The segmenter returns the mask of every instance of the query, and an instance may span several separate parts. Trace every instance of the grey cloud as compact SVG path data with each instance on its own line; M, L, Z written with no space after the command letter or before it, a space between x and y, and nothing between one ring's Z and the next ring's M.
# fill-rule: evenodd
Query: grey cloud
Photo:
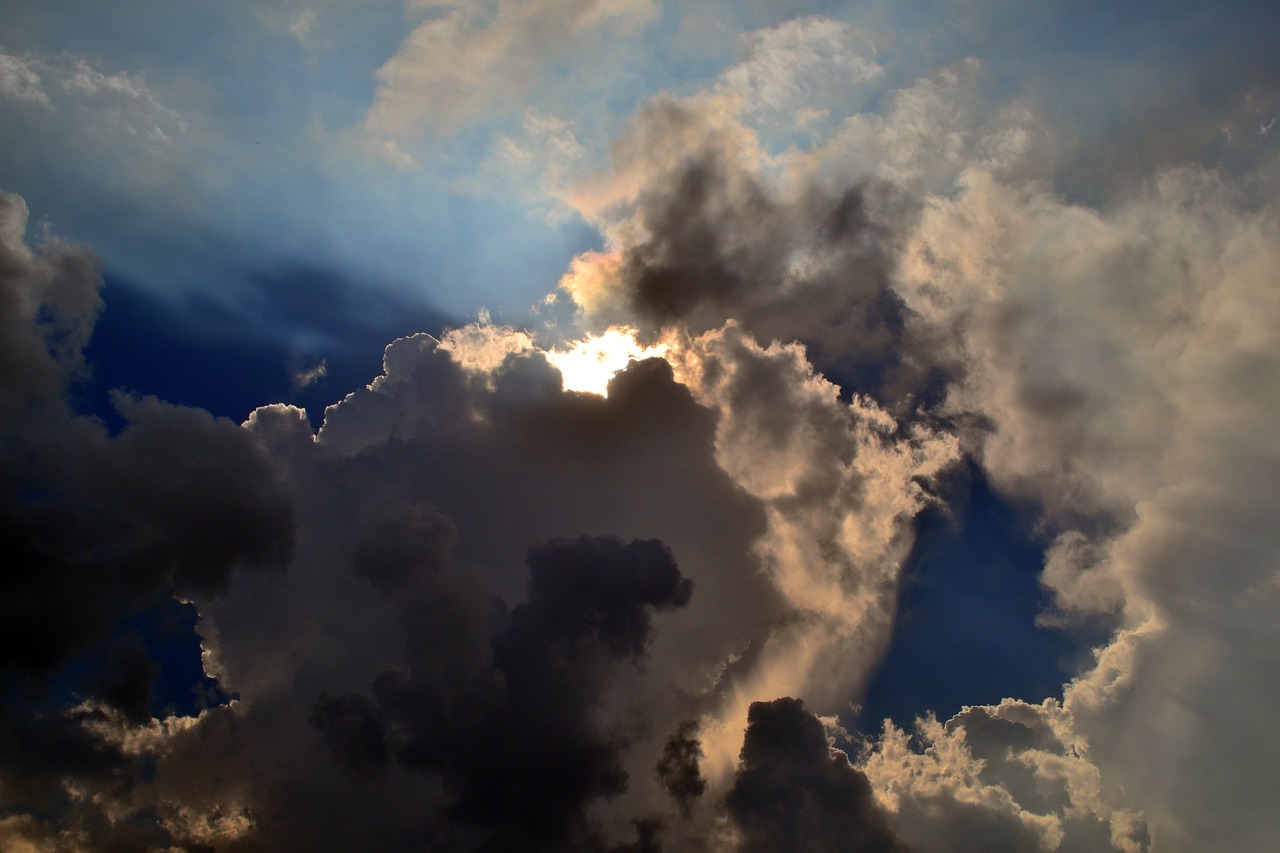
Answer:
M874 60L875 49L869 37L846 23L822 16L807 16L782 22L778 26L749 34L744 40L748 43L746 60L723 73L721 82L725 89L743 98L750 113L769 129L773 127L784 133L815 132L834 117L838 119L854 105L849 102L867 94L861 85L882 75L884 70Z
M384 767L390 756L384 717L380 710L368 697L359 694L345 697L333 697L322 694L316 701L309 722L320 732L325 746L333 760L344 769L353 772L372 772Z
M24 434L25 423L9 434L11 443L45 464L31 471L8 466L3 524L13 569L4 576L3 668L45 673L89 642L103 637L117 620L144 607L152 591L169 590L183 597L223 592L237 566L279 566L289 557L293 530L293 513L269 468L245 433L228 420L216 420L204 412L171 406L153 400L121 401L122 412L132 420L119 436L108 437L98 423L68 415L52 423L44 419L39 435ZM35 492L40 501L23 496Z
M96 261L89 251L48 238L34 249L25 244L26 208L20 197L0 197L0 320L5 332L0 349L0 431L7 451L0 469L0 536L7 559L0 585L0 675L5 685L0 735L6 743L0 799L3 809L33 808L89 833L94 845L131 849L167 838L165 832L117 827L91 804L96 797L128 797L141 769L137 756L109 733L151 724L151 683L157 667L139 643L120 631L126 619L146 614L167 598L217 595L238 569L279 566L289 558L294 514L279 482L245 430L203 412L118 394L115 405L127 425L111 435L98 419L78 414L68 400L85 367L82 355L101 305ZM78 693L73 708L59 693L70 689ZM104 645L102 656L83 654L97 643Z
M858 387L878 379L874 372L891 367L903 324L901 304L888 285L896 238L886 223L877 220L889 187L856 184L833 196L815 188L794 201L780 199L737 164L714 150L685 161L675 172L640 195L637 216L646 237L625 249L619 276L636 314L657 323L679 322L694 333L717 327L733 317L761 341L803 339L817 364L840 371Z
M880 848L1070 850L1275 846L1269 798L1280 762L1268 733L1276 698L1274 434L1275 336L1275 212L1264 167L1256 189L1185 171L1153 178L1149 193L1096 210L1051 194L1050 153L1023 157L1042 127L1018 105L991 110L982 63L967 60L886 97L887 116L850 116L828 140L777 157L717 98L653 101L614 150L622 189L586 211L605 224L612 244L583 263L608 292L580 303L594 324L619 320L676 332L681 352L619 373L607 399L564 392L558 374L535 352L472 371L424 334L388 346L382 376L330 408L317 436L297 409L264 407L242 428L150 399L118 398L128 425L118 436L68 412L63 400L98 305L92 257L70 246L26 249L13 203L5 214L0 407L11 446L0 518L6 546L29 571L5 582L5 666L35 683L149 599L176 591L199 599L206 664L240 700L150 734L147 661L126 645L91 677L93 702L31 718L6 707L19 807L84 814L83 827L152 821L156 842L233 849L460 849L539 845L616 851L711 843L714 783L733 784L721 811L744 849L841 849L857 838ZM895 610L898 562L931 478L958 450L924 423L956 430L999 489L1038 501L1054 540L1043 577L1060 623L1101 614L1118 629L1059 702L967 708L944 724L922 720L915 743L887 728L856 768L831 750L821 724L797 700L744 704L799 688L822 711L849 700L887 641ZM515 103L569 40L644 19L649 3L496 3L476 8L441 2L385 69L365 130L402 141L420 129L422 95L456 128L484 105ZM842 27L818 20L756 36L745 89L770 110L809 90L799 56ZM56 829L5 819L0 835L55 843ZM132 79L85 73L83 91L122 95ZM742 742L738 712L749 722L738 771L716 766ZM239 571L293 555L288 573ZM789 63L776 78L758 77L764 61ZM1270 156L1252 139L1250 164Z
M850 764L846 756L830 746L822 723L797 699L785 698L755 703L750 706L739 767L731 790L725 796L726 809L742 835L736 848L745 853L781 850L810 851L904 851L908 849L897 839L876 802L866 776Z
M0 274L3 278L0 293L0 319L5 331L0 349L0 379L3 383L0 413L6 423L20 417L29 405L57 406L69 380L82 365L82 352L101 306L98 260L88 249L51 240L34 250L25 241L29 213L24 199L11 193L0 193Z
M39 104L52 110L52 102L44 90L38 69L30 58L17 56L6 53L0 53L0 93L10 97Z
M924 402L927 421L952 427L1002 491L1040 502L1044 530L1055 537L1043 578L1058 611L1046 618L1067 625L1078 615L1105 620L1116 632L1063 695L1096 764L1074 764L1050 749L1020 750L1030 764L1006 768L999 785L936 791L904 809L953 807L956 821L990 825L1012 847L1057 843L1086 849L1101 837L1119 849L1138 850L1150 843L1194 847L1231 835L1241 847L1265 847L1275 824L1264 818L1258 791L1271 790L1274 762L1259 760L1237 777L1228 772L1245 736L1269 730L1256 710L1274 704L1273 678L1246 681L1244 671L1273 672L1273 629L1258 618L1275 595L1274 538L1261 521L1271 508L1270 397L1257 391L1275 384L1274 303L1262 285L1275 269L1275 207L1245 181L1188 167L1141 175L1143 190L1118 192L1099 208L1071 202L1050 191L1040 121L1013 103L1004 111L983 103L983 63L969 60L895 94L887 117L853 116L826 144L771 157L740 115L706 95L650 103L615 149L614 195L591 211L608 223L609 250L583 256L563 284L591 320L640 319L650 333L660 325L707 332L693 362L702 373L701 400L720 400L719 458L745 484L783 481L763 460L789 435L786 406L755 407L729 396L742 387L780 401L797 383L769 385L745 358L718 365L708 339L805 340L819 368L883 399L897 415ZM866 170L901 182L891 193L868 181L856 185L868 216L848 233L865 235L871 249L821 238L841 192L804 193L811 186L848 186L848 165L864 142ZM1028 791L1028 778L1059 784L1094 774L1101 793L1087 816L1054 808ZM824 302L824 258L852 282L833 276L832 293L868 298L849 313L867 318L866 329L841 325L840 302ZM810 506L818 479L807 492L765 500L771 512ZM739 423L752 440L736 466L730 452ZM865 200L889 204L895 192L910 199L888 217ZM1189 766L1236 782L1203 786ZM839 328L837 348L824 349L823 329ZM876 315L874 299L882 294L891 310ZM966 800L977 789L1001 802Z
M427 846L482 850L488 846L650 850L701 831L673 828L679 816L654 769L678 724L716 707L715 674L785 609L750 547L765 523L759 503L741 491L715 462L715 413L698 403L661 359L635 363L614 378L608 398L562 391L559 374L537 353L514 354L484 375L461 366L468 361L418 335L389 345L383 375L330 409L316 437L298 411L280 405L256 411L246 430L269 455L297 504L297 546L287 574L239 574L225 596L200 604L207 667L241 700L207 715L167 741L153 781L134 790L130 802L157 810L179 839L214 839L244 850ZM353 797L370 804L357 820L336 805ZM248 779L231 768L251 757L259 773Z
M393 590L407 586L417 577L439 572L447 565L449 552L458 542L457 530L449 519L425 506L412 506L393 514L381 523L366 537L356 544L353 565L355 571L376 586Z
M5 808L59 815L70 806L64 784L65 778L75 779L79 784L103 788L126 787L135 781L135 769L132 761L115 745L105 742L83 726L83 722L99 713L91 710L76 710L64 714L52 713L32 714L17 708L3 707L0 711L0 740L3 744L4 761L0 769Z
M141 724L151 720L152 691L151 684L158 670L157 665L152 661L145 648L136 638L128 638L113 649L105 671L98 682L97 697L108 706L121 713L130 723Z
M1265 847L1276 828L1258 792L1274 787L1273 760L1240 765L1232 755L1272 753L1269 716L1258 711L1275 703L1274 661L1274 624L1260 616L1273 596L1275 533L1263 519L1274 513L1273 397L1258 391L1276 384L1275 306L1268 283L1276 266L1274 204L1252 204L1234 180L1182 168L1157 176L1147 189L1104 211L1068 203L1039 189L1010 185L975 171L960 196L931 204L903 265L902 292L924 323L938 326L969 367L949 392L946 409L987 422L969 438L999 486L1041 502L1046 529L1057 534L1041 578L1054 597L1057 623L1105 615L1116 630L1063 693L1108 789L1123 788L1133 809L1144 813L1153 845ZM1143 833L1135 831L1127 845L1140 846Z
M892 284L898 255L916 216L915 202L898 187L872 176L830 184L798 169L783 181L765 177L756 161L763 153L742 150L759 142L739 125L722 126L713 109L696 101L683 102L660 98L643 109L614 153L618 183L637 183L636 197L624 205L626 227L617 229L617 247L605 255L585 256L563 284L595 322L637 322L648 332L673 325L695 334L715 329L732 319L763 343L803 341L814 364L855 391L872 393L889 404L936 395L951 366L926 356L928 341L916 341L907 321L907 311ZM651 148L677 150L668 163L650 152ZM915 403L900 408L912 413Z
M703 754L696 735L697 721L689 720L683 722L669 738L663 748L662 756L655 768L665 791L675 801L684 817L688 818L697 802L707 789L707 779L702 775L699 764Z
M657 540L623 543L613 538L585 538L549 543L529 549L529 600L498 616L491 640L492 668L466 673L466 683L448 685L412 668L407 676L388 672L374 682L375 695L404 740L396 755L408 767L437 770L457 793L448 810L455 818L492 830L488 845L559 849L583 825L586 805L594 798L615 796L626 790L627 776L618 759L627 742L592 720L599 696L614 666L641 661L651 637L650 611L684 606L690 598L691 583L682 578L669 551ZM438 655L445 649L436 643L410 651L410 659Z

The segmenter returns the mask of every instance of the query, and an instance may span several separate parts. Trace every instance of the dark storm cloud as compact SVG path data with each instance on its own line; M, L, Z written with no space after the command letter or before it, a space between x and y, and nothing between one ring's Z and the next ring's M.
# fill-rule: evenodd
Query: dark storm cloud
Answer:
M803 339L820 369L836 369L861 385L883 382L883 373L897 367L897 352L904 329L903 306L889 285L903 211L893 210L902 203L889 185L867 181L833 193L815 186L791 199L782 199L732 156L711 147L682 161L672 172L655 181L639 196L637 218L644 227L644 239L625 248L619 277L635 315L658 324L678 323L697 334L735 318L760 341ZM683 109L674 105L652 109L645 119L657 123L668 120L662 113Z
M435 574L447 566L449 552L457 543L458 533L450 520L426 506L418 505L396 510L369 535L357 543L353 561L353 569L375 586L394 590L403 588L416 579Z
M700 744L696 737L697 721L689 720L681 723L678 729L668 739L664 746L662 756L657 765L656 770L664 789L678 805L683 816L688 818L699 798L706 792L708 781L701 773L699 762L703 755Z
M618 667L640 667L653 634L650 612L685 607L693 586L680 572L670 551L658 540L621 541L607 536L547 542L528 551L528 600L512 608L464 594L456 585L466 582L439 552L452 543L453 531L418 512L417 518L378 528L380 536L394 545L371 561L367 542L360 546L356 569L382 587L391 561L403 562L401 593L410 585L418 587L404 602L408 672L386 671L373 682L373 696L319 697L310 716L335 764L356 775L383 772L392 757L404 769L439 774L449 794L442 813L432 821L443 844L488 849L559 849L597 846L584 814L592 799L617 796L628 788L628 776L619 759L628 745L625 735L598 720L600 696ZM639 850L656 849L656 826L640 825ZM385 569L369 576L371 562ZM421 549L403 548L413 538Z
M585 806L594 798L616 796L627 789L627 775L619 760L626 741L594 719L601 692L615 666L640 664L652 633L649 611L681 607L689 601L692 585L682 577L669 550L657 540L623 542L606 536L551 542L529 549L529 599L506 613L497 612L495 631L489 641L492 666L467 673L453 684L439 678L439 655L453 652L433 641L409 650L411 669L407 674L386 673L375 681L374 694L403 741L396 752L401 765L441 772L454 797L447 811L455 818L493 831L487 844L496 848L560 849L573 831L583 829ZM416 609L418 618L433 618Z
M96 422L75 418L43 423L41 433L32 436L21 423L7 437L26 452L6 466L2 532L12 567L1 581L0 669L46 673L88 642L102 637L117 620L141 607L154 589L169 589L184 597L215 594L225 589L236 565L282 565L291 550L293 514L271 471L249 439L236 425L198 410L173 407L155 400L120 399L119 406L129 424L119 436L107 436Z
M214 419L205 412L117 394L113 402L127 425L119 435L109 435L97 420L76 415L65 402L66 389L82 367L82 352L100 305L96 264L87 250L51 241L35 253L25 245L26 207L17 196L4 196L0 252L0 321L6 329L0 354L0 401L7 454L0 475L0 531L11 559L4 580L1 668L44 672L97 635L157 586L188 596L224 589L235 564L279 564L289 555L292 513L267 465L246 434L230 421Z
M335 763L352 772L375 771L385 765L390 755L387 742L386 728L382 713L368 697L361 695L338 697L321 695L315 704L310 721L322 735L325 746Z
M121 713L130 723L141 724L150 719L152 712L152 683L158 671L157 665L152 660L141 642L131 637L117 644L112 651L105 670L98 682L96 694L105 704Z
M297 554L285 574L242 573L223 598L200 605L207 666L241 702L215 710L170 740L153 778L132 799L152 805L184 843L218 838L239 850L386 849L512 849L655 850L690 834L655 770L679 725L728 700L715 690L716 673L777 621L783 605L750 549L765 524L760 503L739 489L715 461L716 414L698 403L662 359L634 363L613 378L608 398L563 391L560 376L539 353L514 356L488 374L471 373L426 334L396 341L386 349L384 375L329 409L323 429L314 438L298 410L276 405L255 412L246 431L269 455L297 501ZM699 777L693 742L680 757L685 790ZM247 760L259 769L251 778L235 770ZM365 803L358 817L343 805Z
M696 335L735 321L760 343L802 341L814 366L854 392L871 393L898 416L938 402L957 363L939 361L928 331L914 324L894 285L896 265L920 215L920 193L876 176L828 178L811 164L776 161L782 176L765 166L759 138L746 126L723 116L724 105L712 100L657 98L643 107L614 148L614 192L623 198L590 212L614 224L609 252L583 254L561 284L594 322L639 324L646 333L672 326Z
M796 698L782 698L767 702L755 702L750 706L740 765L731 790L724 796L728 813L741 833L740 852L753 853L783 850L818 853L841 851L889 851L903 853L908 849L898 841L876 802L868 778L849 763L847 756L831 747L821 722Z
M0 769L0 793L6 810L26 809L55 814L68 806L64 782L69 777L83 784L103 787L126 786L133 783L135 771L132 761L115 745L107 743L82 725L87 720L101 715L97 712L76 710L65 714L24 713L24 709L0 707L0 755L4 756Z
M0 808L34 806L54 815L68 803L68 789L127 791L134 781L135 760L102 733L106 727L141 724L151 719L151 685L158 668L141 644L118 631L125 619L146 613L162 596L211 596L225 590L236 567L280 566L292 548L293 513L275 475L245 430L202 411L117 394L114 402L125 427L113 436L98 419L77 414L67 401L70 388L84 372L82 353L101 305L96 261L86 249L47 239L33 251L25 244L26 208L20 197L5 195L0 198L0 431L6 452L0 467L0 543L7 567L0 579L0 675L4 689L0 733L5 743ZM100 655L84 653L113 635L120 637ZM71 709L59 694L70 689L81 703Z

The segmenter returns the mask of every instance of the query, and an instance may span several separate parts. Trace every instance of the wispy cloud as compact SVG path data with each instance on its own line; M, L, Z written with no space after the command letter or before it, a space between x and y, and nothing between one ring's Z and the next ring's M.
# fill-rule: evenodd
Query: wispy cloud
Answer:
M439 2L425 5L427 20L418 25L377 73L378 87L364 125L370 136L400 145L425 136L448 134L495 109L507 109L520 102L556 64L571 63L581 54L600 58L598 41L603 34L630 32L651 20L656 10L651 0L538 0L522 3L499 0L486 3ZM576 74L590 73L579 66Z

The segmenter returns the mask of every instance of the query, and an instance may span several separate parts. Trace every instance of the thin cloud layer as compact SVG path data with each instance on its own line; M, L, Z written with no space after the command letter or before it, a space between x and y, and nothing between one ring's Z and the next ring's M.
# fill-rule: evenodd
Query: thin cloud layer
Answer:
M423 4L429 17L412 31L389 60L377 71L378 87L364 124L367 132L388 145L390 151L406 157L400 144L427 135L447 135L496 108L507 108L517 104L557 65L584 51L601 52L593 42L612 32L627 34L651 20L656 10L651 0L537 0L533 3L497 2L474 3L439 0Z

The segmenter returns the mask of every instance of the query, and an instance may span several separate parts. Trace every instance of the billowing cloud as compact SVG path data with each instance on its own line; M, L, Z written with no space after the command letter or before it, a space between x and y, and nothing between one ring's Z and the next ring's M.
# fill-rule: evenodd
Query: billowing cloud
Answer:
M903 324L901 300L891 291L889 273L898 232L907 220L892 186L864 180L831 191L810 180L786 187L762 174L755 135L726 117L707 116L703 103L662 100L648 106L615 152L619 173L613 193L635 180L640 186L619 211L611 247L579 257L560 284L592 324L639 321L649 330L673 325L695 332L709 331L733 319L762 341L788 342L802 335L817 362L860 387L880 386L901 366L896 361ZM667 163L653 152L681 152Z
M1270 536L1259 520L1269 507L1267 429L1276 345L1268 285L1279 260L1265 235L1276 231L1274 206L1250 201L1230 179L1185 167L1154 176L1143 191L1100 208L1066 201L1029 176L1044 165L1036 148L1044 129L1022 105L995 111L976 100L980 63L970 61L897 92L886 115L853 115L806 151L769 154L741 111L715 108L717 95L654 102L615 150L616 177L600 199L612 246L579 259L561 285L590 319L636 313L656 326L710 329L730 316L756 337L804 340L823 366L895 404L916 399L951 428L1003 491L1036 503L1050 537L1043 579L1055 602L1045 624L1107 626L1115 632L1062 696L1086 762L1026 757L1045 784L1091 774L1102 800L1038 812L997 785L930 794L955 803L955 820L1004 822L1012 848L1108 845L1133 850L1151 843L1195 847L1235 830L1209 815L1236 814L1243 847L1257 845L1266 772L1208 792L1195 781L1241 752L1224 733L1266 730L1246 709L1269 707L1271 679L1246 684L1231 673L1269 671L1270 628L1250 615L1274 591ZM849 233L823 231L840 206L805 205L832 195L831 175L852 170L891 182L881 189L864 177L843 198L878 211L897 194L904 217L867 216ZM775 401L801 385L755 377L743 384ZM788 481L757 453L747 456L752 474L773 488ZM825 333L833 318L863 322L874 334ZM721 463L735 471L723 445L740 407L721 412ZM826 343L867 348L861 368ZM1244 704L1213 708L1192 696L1240 696ZM874 384L887 355L899 369L892 383ZM827 542L817 528L805 528L792 542ZM916 839L931 850L950 832L944 819L937 835ZM824 291L843 299L844 314L823 303ZM1214 810L1191 806L1197 797L1217 798ZM1162 736L1145 736L1141 727L1157 721ZM816 457L841 459L827 447Z
M873 797L871 785L861 771L851 766L845 753L831 748L821 721L806 709L803 702L789 697L751 704L735 783L725 797L726 808L737 833L735 848L743 853L784 849L802 851L862 850L892 853L906 850L891 830Z
M1270 397L1258 392L1276 381L1271 272L1280 260L1268 236L1276 228L1275 208L1240 206L1223 179L1191 169L1162 174L1143 194L1104 212L1071 205L1040 192L1004 185L981 172L968 175L958 196L930 204L904 266L903 293L924 322L945 325L966 376L952 388L945 408L988 423L973 439L987 469L1009 490L1036 498L1059 534L1047 557L1044 579L1063 615L1109 614L1120 632L1097 653L1097 665L1067 688L1066 703L1078 716L1106 778L1128 790L1155 823L1154 840L1193 847L1234 833L1208 814L1235 813L1241 826L1256 827L1263 805L1253 792L1269 786L1265 771L1223 793L1196 782L1233 752L1228 732L1260 730L1247 709L1269 703L1270 685L1247 674L1272 668L1257 656L1272 646L1270 625L1251 615L1271 593L1273 536L1259 519L1273 499L1268 474L1275 462L1264 438L1275 415ZM1224 707L1192 698L1227 693L1243 703ZM1220 797L1212 809L1188 808L1191 800Z
M100 306L97 262L87 250L49 238L33 249L24 240L28 212L22 198L7 194L0 198L0 322L5 326L0 421L6 448L0 509L7 562L0 598L0 670L9 685L2 711L6 761L0 772L4 808L54 814L105 791L128 789L140 769L128 751L100 730L99 724L119 718L129 727L151 723L153 663L141 647L120 631L125 620L142 618L166 599L217 595L226 589L237 569L280 567L290 556L293 539L293 509L263 456L239 426L205 412L118 394L114 402L125 426L111 435L99 419L78 415L68 403L70 387L84 369L82 353ZM85 699L67 711L50 702L54 677ZM130 834L129 828L89 824L81 828L100 842Z
M139 800L169 813L181 805L198 815L247 814L253 827L243 843L279 849L304 848L328 837L392 847L423 833L464 849L489 843L585 844L616 817L624 839L654 811L672 811L655 772L667 733L711 703L718 667L779 618L784 603L759 571L749 545L764 522L760 507L717 468L713 456L714 417L674 380L664 361L641 362L613 380L608 398L562 391L559 377L540 355L513 353L485 376L468 358L422 335L389 346L384 376L331 409L318 436L290 408L262 408L247 425L293 482L299 515L298 553L288 573L237 585L226 598L200 605L208 667L239 699L176 739ZM222 786L197 786L186 768L252 754L262 770L261 783L248 788L236 773ZM390 788L400 791L359 823L319 804ZM488 346L492 334L452 336L455 347Z
M1086 741L1075 731L1070 713L1052 698L1037 706L1009 699L997 706L967 707L943 725L931 716L918 719L914 736L921 744L913 747L908 734L889 724L859 767L872 779L879 800L889 812L891 825L912 845L925 850L1086 850L1115 849L1136 853L1147 849L1150 839L1146 825L1133 811L1113 805L1102 786L1099 770L1090 760Z
M401 846L420 838L467 850L493 844L558 848L657 843L659 823L672 843L712 836L751 698L766 690L809 690L829 698L863 678L891 623L895 572L909 542L909 520L927 498L918 484L954 456L946 441L922 432L898 438L892 419L869 402L842 403L834 386L813 374L800 347L761 347L733 325L700 337L671 338L679 356L634 362L610 381L607 397L563 390L561 376L525 337L482 324L444 337L414 336L388 346L383 376L330 408L315 435L299 410L281 405L259 409L235 435L273 461L259 479L282 484L297 525L288 571L199 583L175 567L174 588L198 603L205 669L238 700L171 723L169 733L138 745L127 732L151 719L141 708L147 663L125 647L104 674L102 696L121 728L89 728L125 773L137 759L155 762L149 781L132 783L99 818L111 824L144 811L158 815L158 832L178 843L232 845L237 849L302 849L328 843ZM249 515L230 529L248 535L253 493L242 485L218 490ZM379 804L354 822L336 803L369 796ZM121 401L127 417L167 413L158 401ZM130 425L116 442L152 447L146 431ZM181 503L169 497L164 520L182 529ZM251 756L258 771L249 778L232 769ZM217 511L219 498L201 494L201 512ZM828 450L846 461L833 472L825 464ZM215 549L209 570L234 558Z
M687 720L682 722L676 732L671 735L664 746L661 758L656 766L656 770L665 790L677 804L683 816L687 819L700 798L707 791L707 779L702 775L700 763L704 754L696 735L697 721Z

